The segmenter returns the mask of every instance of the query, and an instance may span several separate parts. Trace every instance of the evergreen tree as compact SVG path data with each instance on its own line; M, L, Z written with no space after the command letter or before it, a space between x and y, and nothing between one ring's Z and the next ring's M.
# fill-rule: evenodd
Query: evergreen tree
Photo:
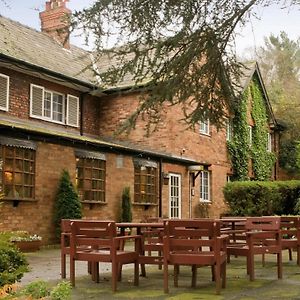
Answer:
M131 222L132 220L131 202L130 195L130 189L129 187L125 187L123 190L122 195L122 210L121 221L124 222Z
M69 171L63 170L61 178L59 184L55 200L54 213L54 220L56 236L60 237L61 229L60 227L61 219L79 219L82 217L81 206L80 200L78 194L73 185L70 178Z

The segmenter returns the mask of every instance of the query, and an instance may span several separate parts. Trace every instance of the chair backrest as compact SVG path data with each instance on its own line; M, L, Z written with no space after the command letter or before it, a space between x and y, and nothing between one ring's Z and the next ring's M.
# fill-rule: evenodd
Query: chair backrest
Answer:
M298 236L300 232L300 217L294 216L281 216L280 219L280 227L283 238L289 238Z
M61 232L64 233L70 233L71 231L71 219L61 219Z
M106 248L112 248L112 239L117 236L116 223L111 221L89 221L79 220L81 221L72 220L71 225L71 243L74 248L82 246L86 246Z
M279 230L280 228L280 217L270 216L264 216L262 217L247 217L245 226L246 230L265 231Z
M167 238L171 236L171 244L170 242L171 249L181 250L202 251L206 249L200 248L206 246L208 251L214 250L214 248L216 245L215 241L218 236L220 236L220 222L212 219L195 219L191 220L170 220L166 222L165 227L165 234Z

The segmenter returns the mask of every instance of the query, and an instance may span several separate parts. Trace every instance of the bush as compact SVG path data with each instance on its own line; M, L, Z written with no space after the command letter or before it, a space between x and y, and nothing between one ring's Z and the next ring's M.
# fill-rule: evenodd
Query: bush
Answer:
M125 187L123 190L122 195L122 207L121 222L131 222L132 220L131 202L130 195L130 189L129 187Z
M22 290L21 294L30 296L34 299L37 299L45 297L49 295L50 294L50 290L48 285L45 281L41 280L37 281L35 281L30 283Z
M7 284L12 284L15 282L20 280L25 272L28 272L28 264L26 259L24 255L13 245L8 241L6 235L1 235L0 242L0 287L1 287Z
M61 237L60 236L61 230L61 219L79 219L82 217L81 206L80 200L78 194L73 185L70 179L69 173L65 170L63 170L55 200L54 214L54 218L55 230L57 238Z
M53 300L66 300L71 298L71 290L72 290L70 282L63 281L53 288L50 294L50 299Z
M273 215L275 214L280 215L295 214L295 207L297 202L300 197L300 181L278 181L270 182L248 181L243 182L230 182L223 189L225 200L228 204L229 210L228 214L235 216L252 216Z

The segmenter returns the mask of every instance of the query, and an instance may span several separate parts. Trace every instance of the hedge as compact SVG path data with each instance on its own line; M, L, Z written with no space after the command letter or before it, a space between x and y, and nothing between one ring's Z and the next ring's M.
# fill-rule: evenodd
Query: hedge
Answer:
M296 180L290 181L239 181L227 183L223 190L226 203L227 203L229 210L227 214L234 216L251 216L274 215L284 215L299 214L300 202L300 181Z

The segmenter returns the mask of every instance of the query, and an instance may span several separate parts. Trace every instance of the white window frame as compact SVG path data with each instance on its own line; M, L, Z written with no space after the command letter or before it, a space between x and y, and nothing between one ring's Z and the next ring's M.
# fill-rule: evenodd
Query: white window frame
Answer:
M200 134L206 135L210 135L210 123L208 118L207 117L206 121L200 121L200 125L199 123L200 127L199 130Z
M43 111L43 119L50 121L54 123L61 124L65 124L65 113L66 115L65 108L65 98L64 94L49 90L45 89L44 90L44 95L42 111ZM53 117L53 94L58 94L56 95L62 96L62 121L54 120ZM45 93L47 93L51 94L51 104L50 117L45 117L44 114L44 107L45 97Z
M200 184L199 188L200 196L200 202L204 202L209 203L211 202L211 193L210 188L211 190L211 183L210 185L211 179L211 175L210 171L204 170L202 172L201 170L199 176ZM206 178L202 175L206 174L207 176L207 185L205 184L205 180ZM205 192L203 191L203 187L205 187L207 188L207 192Z
M231 141L233 136L233 131L232 122L231 120L227 120L226 125L226 141Z
M272 135L269 131L267 134L267 150L268 152L272 152Z
M7 85L6 100L6 107L0 106L0 110L7 111L9 110L9 92L10 80L9 76L8 76L4 74L0 73L0 77L2 77L6 79L7 79Z
M252 146L253 130L253 127L250 125L248 126L249 132L249 146Z

